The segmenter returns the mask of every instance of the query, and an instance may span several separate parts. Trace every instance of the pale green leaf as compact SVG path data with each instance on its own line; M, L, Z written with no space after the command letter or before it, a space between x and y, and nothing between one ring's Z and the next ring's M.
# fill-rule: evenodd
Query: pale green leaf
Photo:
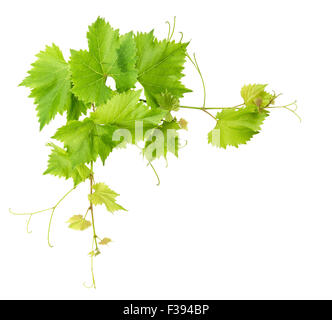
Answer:
M68 227L74 230L81 231L83 231L87 229L91 226L91 222L85 219L84 219L82 215L75 215L66 222L70 224L69 225Z
M72 216L72 217L68 219L67 223L71 223L69 224L76 222L77 222L83 219L83 216L81 215L76 215Z
M264 110L259 112L257 107L246 107L238 110L234 109L225 109L221 112L216 115L218 120L216 126L208 135L208 142L215 146L225 148L229 145L237 147L241 144L244 144L251 139L254 135L258 133L260 129L263 122L267 116L268 112Z
M113 212L121 210L127 211L127 210L123 208L123 207L116 203L116 198L118 194L111 190L106 184L102 183L98 183L93 185L93 188L94 192L88 196L90 201L95 205L99 205L104 204L109 212Z
M264 107L268 105L272 100L273 96L267 92L266 93L265 89L267 85L265 84L249 84L251 85L246 85L242 87L241 91L241 95L244 100L245 105L248 107L256 106L259 107Z
M106 245L111 242L113 241L109 238L106 237L102 239L99 243L101 245Z

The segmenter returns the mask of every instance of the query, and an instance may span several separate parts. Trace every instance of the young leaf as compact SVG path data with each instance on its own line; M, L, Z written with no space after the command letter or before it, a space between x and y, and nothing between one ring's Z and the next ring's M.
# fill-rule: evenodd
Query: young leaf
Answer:
M91 222L84 219L82 215L75 215L66 222L69 223L69 228L79 231L83 231L87 229L91 226Z
M111 190L106 184L102 183L98 183L93 185L93 187L94 193L93 193L88 196L90 201L95 205L99 205L104 204L109 212L113 213L113 212L121 210L127 211L127 210L123 208L123 207L116 203L116 198L118 194Z
M168 92L177 98L181 98L184 93L191 92L191 90L187 89L180 81L183 76L182 70L183 72L186 55L186 49L189 43L177 43L174 41L170 42L166 40L158 41L154 36L152 31L149 33L139 33L135 36L138 58L137 62L138 76L138 81L143 85L148 104L155 107L158 107L158 99L162 93Z
M82 164L77 166L78 167L73 167L71 160L67 151L63 149L52 143L49 143L48 146L53 147L52 152L49 157L48 167L44 174L49 174L60 177L63 177L67 179L72 178L75 186L84 181L90 176L90 169L86 165Z
M167 91L162 93L157 98L158 103L160 108L170 111L178 111L179 109L180 104L179 99Z
M172 153L178 158L179 143L178 130L182 129L179 124L176 120L170 122L166 121L159 127L149 131L149 135L147 136L145 146L143 150L143 154L146 158L150 162L154 160L163 156L166 160L168 151Z
M181 118L178 122L181 129L188 130L188 123L185 119Z
M252 138L252 136L258 133L263 122L268 115L268 112L264 110L259 112L257 107L246 107L238 110L232 109L225 109L221 112L216 115L218 120L216 126L208 135L208 142L215 146L224 148L228 145L237 147L241 144L244 144Z
M107 245L109 243L113 241L109 238L104 238L98 243L101 245Z
M244 100L245 105L248 107L264 107L266 106L272 101L273 97L272 95L265 91L266 86L268 85L265 84L252 84L244 86L243 86L241 90L241 95Z
M37 108L40 125L40 130L53 119L58 113L61 114L71 106L71 101L72 97L71 90L71 80L69 66L65 60L61 51L54 43L52 46L46 46L45 51L42 51L36 55L38 60L32 64L33 68L28 72L29 74L20 85L31 88L31 93L30 97L33 97Z

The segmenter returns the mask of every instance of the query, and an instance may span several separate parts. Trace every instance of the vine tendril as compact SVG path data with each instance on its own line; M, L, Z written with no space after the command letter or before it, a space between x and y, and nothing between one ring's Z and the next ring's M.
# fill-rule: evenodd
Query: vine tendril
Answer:
M160 179L158 174L155 168L149 160L148 165L149 166L153 169L153 170L156 176L158 181L156 185L159 186L160 184Z
M53 217L56 209L61 203L72 191L76 189L76 186L71 189L57 202L55 206L42 210L34 212L28 213L20 213L14 212L10 209L9 208L9 212L14 215L29 216L30 216L27 222L27 232L30 233L31 233L29 230L29 226L32 216L41 213L46 212L52 210L52 211L49 222L47 240L48 238L48 244L51 248L53 247L50 242L50 234Z
M32 216L31 214L27 222L27 233L30 234L33 232L31 231L29 231L29 227L31 220Z
M302 121L302 119L297 112L296 112L298 108L297 103L297 101L295 101L287 105L283 106L269 106L266 108L274 108L285 109L291 112L298 118L301 123ZM295 109L290 108L290 106L295 106Z

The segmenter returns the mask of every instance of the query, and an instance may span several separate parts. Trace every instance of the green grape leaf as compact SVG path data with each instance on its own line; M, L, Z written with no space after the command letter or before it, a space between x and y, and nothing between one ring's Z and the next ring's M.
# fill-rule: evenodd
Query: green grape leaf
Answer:
M182 70L183 72L186 55L186 49L189 43L177 43L174 41L170 42L166 40L158 41L154 36L152 31L149 33L139 33L135 36L137 51L137 57L138 81L142 84L148 104L154 107L158 107L158 99L162 93L168 92L177 98L183 97L183 93L192 92L184 86L180 81L183 76Z
M72 79L74 85L72 91L78 98L86 103L95 103L98 105L103 103L107 101L112 95L112 91L106 84L107 75L103 73L102 65L96 59L96 58L87 51L83 50L78 51L74 50L71 50L71 57L69 62L72 74Z
M67 111L67 121L76 120L78 120L82 114L85 115L87 114L87 110L89 109L89 105L81 101L74 95L72 95L72 102L70 106Z
M30 97L34 98L34 101L37 106L38 117L40 124L40 131L47 124L54 119L57 114L61 114L71 106L71 79L69 66L65 60L61 51L54 43L52 46L46 46L45 51L42 51L35 56L39 59L31 65L34 67L28 72L29 74L20 85L31 88L31 92Z
M118 194L111 190L106 184L102 183L98 183L93 185L93 187L94 193L90 194L88 197L91 202L95 205L99 205L104 204L109 212L113 213L113 212L121 210L128 211L125 209L120 205L116 203L116 198Z
M60 177L63 177L67 179L72 178L74 182L74 186L75 186L84 181L89 177L91 172L89 168L83 164L76 166L78 167L73 167L71 160L67 151L63 149L52 143L49 143L48 146L52 147L52 152L49 157L48 166L47 170L44 173L44 175L49 174Z
M243 86L241 90L241 95L244 100L245 105L248 107L254 107L252 106L260 107L264 107L270 104L273 99L273 96L269 93L265 91L267 84L252 84L244 86Z
M82 121L71 121L66 125L58 129L56 133L52 138L63 142L69 154L71 162L74 167L78 165L95 161L99 155L104 163L109 154L116 145L112 139L113 134L116 128L111 126L103 126L97 125L89 118L87 118Z
M103 238L99 243L101 245L106 245L111 242L113 241L109 238L105 238L107 237Z
M108 76L113 77L116 83L117 90L121 92L129 89L133 87L137 81L136 58L136 50L135 41L131 32L122 36L119 35L119 30L115 30L103 19L99 17L89 28L87 35L89 48L89 51L79 51L71 50L72 55L70 62L74 86L73 91L77 97L87 103L95 103L98 105L105 103L112 95L112 90L105 84Z
M163 110L151 109L142 102L139 101L141 90L136 91L128 91L124 93L116 95L105 104L97 108L96 112L91 114L91 118L98 124L110 124L118 126L120 128L135 129L135 121L142 121L144 128L148 129L149 128L156 127L161 121L166 114Z
M87 34L88 44L89 48L89 52L95 59L100 65L103 74L109 74L112 65L116 59L116 49L118 48L120 43L119 38L119 30L115 30L110 26L111 25L99 16L96 21L91 25L89 26L89 30Z
M84 219L82 215L75 215L66 222L70 224L69 225L68 227L74 230L81 231L83 231L87 229L91 226L91 222L85 219Z
M147 134L145 146L143 150L143 154L146 158L150 162L163 156L166 160L168 152L173 153L178 158L179 143L178 130L182 129L179 124L176 120L174 120L170 122L165 121L162 125L154 129L150 130Z
M208 135L208 142L215 146L225 148L228 146L233 146L237 147L241 144L244 144L251 139L254 135L258 133L264 120L269 114L266 110L258 111L258 107L246 107L238 110L234 109L225 109L216 115L218 120L216 126Z
M115 63L112 64L110 68L109 74L115 81L117 90L120 92L126 91L134 87L137 81L138 72L136 68L136 58L137 60L136 51L136 44L132 32L130 32L120 37L120 45L116 52L117 54Z

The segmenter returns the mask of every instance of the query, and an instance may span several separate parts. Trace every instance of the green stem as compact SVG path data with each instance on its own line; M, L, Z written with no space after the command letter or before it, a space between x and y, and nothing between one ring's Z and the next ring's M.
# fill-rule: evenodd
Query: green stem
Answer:
M95 250L98 251L97 234L96 236L95 223L94 215L93 204L91 200L90 201L90 207L92 223L93 231L93 237L95 244ZM91 162L91 166L90 183L90 194L94 193L93 192L93 183L94 179L93 170L93 162Z
M205 108L201 107L187 106L179 106L179 108L191 109L200 110L217 110L232 109L236 109L241 107L244 106L244 103L231 107L203 107Z
M92 278L93 286L96 290L96 286L94 274L94 257L99 251L97 240L97 238L98 238L96 234L95 223L94 215L93 204L91 200L90 201L90 206L87 212L90 210L91 214L92 223L93 231L92 247L91 260L91 272ZM93 162L91 162L90 184L90 194L94 193L93 192L94 175L93 170ZM94 250L94 246L95 244L95 248Z
M87 210L85 216L84 214L84 218L85 220L87 216L89 211L91 210L91 208L90 206Z
M95 257L94 248L94 240L93 238L92 244L92 248L90 254L90 268L92 279L92 285L90 286L86 285L85 281L83 284L86 288L90 289L92 288L96 289L96 285L94 273L94 255Z
M94 254L91 254L91 273L93 285L93 288L96 289L96 285L94 273ZM93 251L94 240L92 243L92 249Z

